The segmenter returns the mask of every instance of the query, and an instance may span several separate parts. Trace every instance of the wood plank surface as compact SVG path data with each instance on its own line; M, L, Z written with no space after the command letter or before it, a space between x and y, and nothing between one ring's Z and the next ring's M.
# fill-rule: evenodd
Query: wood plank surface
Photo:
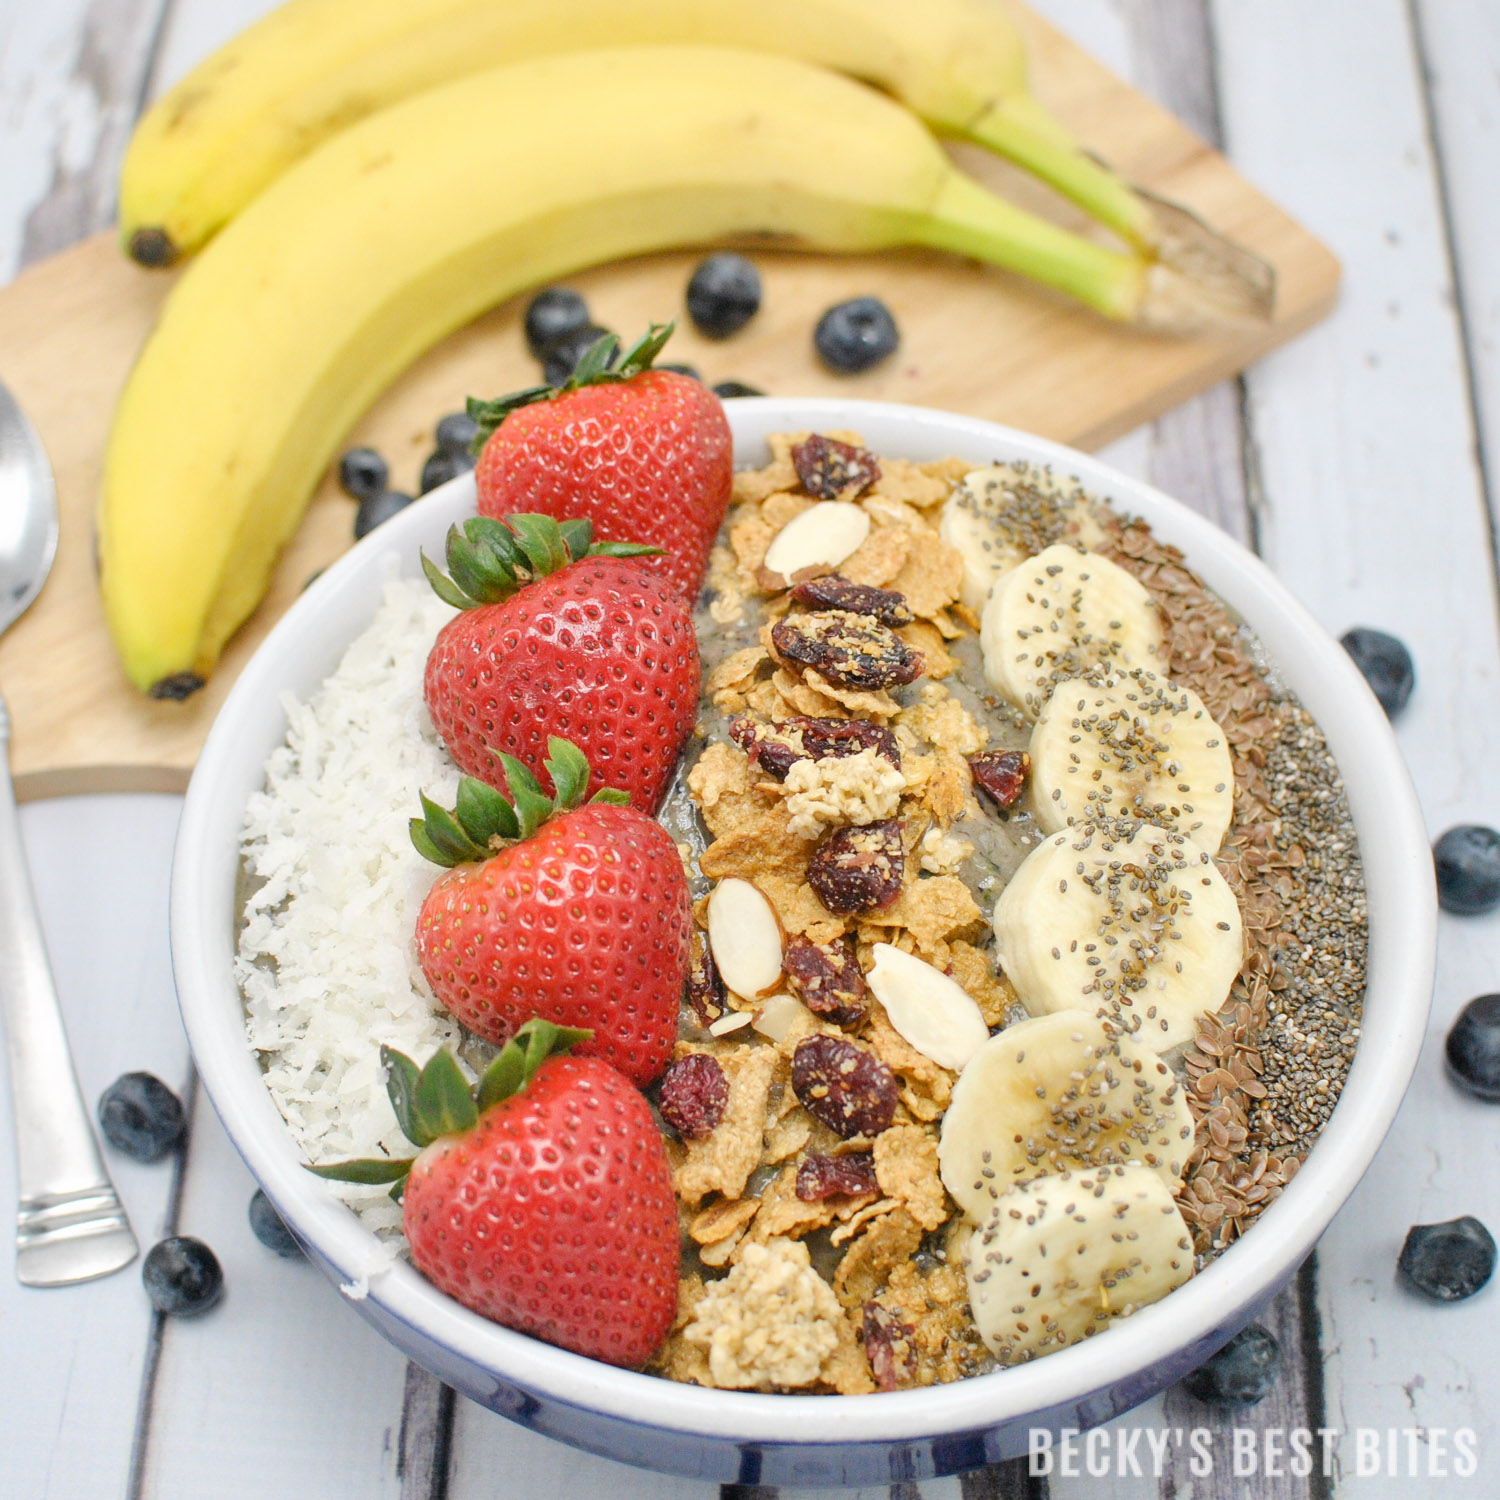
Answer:
M756 252L766 286L763 312L733 341L712 345L685 328L670 351L714 380L733 377L780 394L842 393L967 411L1083 446L1096 447L1241 367L1327 312L1338 281L1334 259L1191 132L1030 13L1020 8L1040 96L1130 177L1187 205L1270 260L1278 270L1278 316L1270 326L1176 339L1119 328L1002 273L938 254L912 251L859 258ZM184 704L145 702L124 683L107 640L93 580L92 522L103 442L112 403L171 279L133 268L103 235L30 268L0 294L0 375L36 423L57 470L64 533L55 572L34 609L0 644L0 671L17 725L13 756L23 796L107 785L180 786L219 702L254 645L314 571L349 544L352 504L326 480L277 572L266 603L230 649L209 687ZM435 420L469 393L496 393L536 379L518 332L522 298L439 345L385 395L350 436L391 454L396 483L412 487ZM697 254L681 252L605 267L574 279L599 320L626 333L681 310L682 291ZM904 332L902 350L890 362L859 377L833 377L816 363L809 334L821 309L850 295L874 290L888 302ZM965 146L957 154L975 175L1034 205L1054 208L1034 185L984 152Z
M1333 630L1368 622L1405 634L1418 656L1419 691L1397 727L1435 833L1460 817L1500 823L1494 756L1500 664L1488 474L1500 412L1500 307L1494 260L1500 61L1496 11L1482 0L1261 0L1036 0L1048 20L1212 139L1215 93L1226 147L1237 168L1340 254L1349 291L1334 317L1291 347L1109 447L1106 458L1175 492L1241 537L1260 537L1274 567ZM6 1494L230 1497L274 1493L292 1500L521 1494L701 1497L720 1492L584 1459L459 1400L444 1413L440 1389L392 1362L354 1422L343 1402L368 1389L358 1371L364 1330L330 1287L293 1302L301 1341L333 1344L329 1366L292 1372L270 1390L261 1365L268 1341L240 1320L202 1322L195 1349L168 1330L146 1404L134 1411L130 1387L155 1356L138 1285L133 1273L62 1294L0 1293L6 1345L49 1350L0 1376ZM1493 1492L1500 1469L1492 1289L1457 1308L1417 1302L1393 1284L1393 1260L1407 1223L1472 1211L1500 1230L1495 1111L1459 1097L1441 1071L1441 1040L1451 1016L1469 995L1500 986L1500 918L1443 918L1436 1013L1416 1085L1384 1152L1319 1249L1318 1318L1291 1331L1286 1297L1268 1314L1291 1363L1271 1401L1203 1418L1260 1435L1317 1418L1316 1399L1290 1343L1322 1333L1327 1422L1339 1432L1339 1462L1331 1478L1234 1477L1225 1456L1211 1483L1175 1470L1161 1477L1029 1479L1019 1464L953 1479L843 1493L896 1500L1179 1499L1217 1496L1469 1497ZM76 848L117 839L140 857L105 864L100 917L88 932L47 917L60 974L87 958L90 976L64 985L87 1092L146 1055L170 1079L181 1032L151 973L165 976L164 853L171 832L113 825L102 810L138 800L99 798L38 805L23 810L49 911L71 910ZM79 70L87 22L135 0L0 1L0 274L40 245L27 223L62 223L48 189L68 190L53 156L84 172L109 154ZM249 1180L211 1140L201 1110L183 1172L181 1209L234 1261L232 1296L270 1316L307 1268L250 1260L241 1217ZM161 34L134 81L116 68L110 88L156 89L269 4L269 0L180 0L154 7ZM192 1429L304 1443L304 1407L327 1406L314 1477L275 1462L261 1485ZM1407 1475L1403 1461L1467 1422L1480 1432L1480 1474L1468 1480ZM169 1176L125 1165L120 1186L145 1240L176 1210ZM1110 1423L1113 1434L1153 1433L1192 1416L1178 1391ZM1355 1450L1359 1431L1399 1434L1401 1465L1360 1473ZM414 475L426 423L459 393L436 386L413 428L397 477ZM809 1493L723 1486L723 1500L805 1500ZM142 986L122 1008L109 984L111 959ZM737 343L702 361L709 378L755 376L723 361ZM339 500L329 545L341 546L350 506ZM132 1475L131 1439L138 1420L148 1441ZM160 961L140 958L143 931L156 931ZM514 357L513 325L499 353Z
M1230 2L1217 6L1221 54L1236 59L1226 79L1226 119L1237 156L1344 254L1351 273L1338 313L1305 345L1286 349L1246 376L1266 506L1265 553L1277 572L1335 634L1357 623L1388 629L1408 642L1417 663L1417 692L1395 726L1433 835L1462 820L1500 825L1495 746L1500 739L1500 639L1490 510L1478 455L1460 306L1473 305L1457 280L1410 6L1395 0L1344 0L1310 9L1290 0L1270 0L1251 14ZM1500 987L1500 913L1440 919L1434 1011L1414 1083L1385 1147L1320 1244L1320 1292L1329 1425L1341 1430L1338 1487L1365 1500L1445 1499L1494 1490L1500 1467L1500 1414L1496 1408L1495 1287L1469 1303L1440 1306L1398 1286L1393 1268L1408 1226L1471 1213L1500 1231L1500 1159L1497 1111L1463 1096L1444 1074L1441 1043L1457 1011L1472 995ZM1452 37L1452 45L1488 51L1488 94L1470 94L1467 108L1494 108L1499 53L1493 25ZM1453 1472L1453 1433L1464 1426L1477 1434L1482 1469L1468 1480ZM1361 1469L1358 1429L1382 1444L1372 1473ZM1383 1445L1397 1434L1394 1468ZM1295 117L1277 103L1299 100ZM1295 26L1297 48L1282 43Z
M1233 1495L1239 1483L1226 1464L1211 1477L1191 1473L1193 1450L1178 1441L1167 1446L1159 1471L1143 1445L1139 1464L1119 1457L1132 1433L1204 1431L1215 1452L1229 1453L1233 1429L1251 1419L1259 1430L1304 1425L1311 1392L1320 1395L1322 1371L1313 1330L1304 1325L1309 1308L1301 1286L1295 1283L1276 1298L1260 1319L1281 1340L1287 1368L1268 1399L1254 1410L1203 1405L1176 1387L1106 1425L1115 1448L1108 1484L1112 1500L1149 1500L1189 1493L1199 1500ZM1247 476L1251 439L1244 420L1244 387L1239 379L1214 386L1104 451L1105 458L1181 499L1247 545L1254 545L1256 528ZM1213 27L1206 0L1147 0L1124 9L1097 0L1083 12L1075 0L1064 23L1085 28L1092 48L1111 37L1110 64L1217 147L1223 145L1223 123L1215 66ZM1098 1494L1100 1479L1087 1473L1034 1480L1059 1500ZM1264 1484L1265 1500L1299 1500L1313 1493L1306 1480ZM1314 1274L1311 1262L1303 1270L1309 1288Z
M349 1306L334 1286L306 1261L277 1258L253 1237L246 1212L255 1185L205 1099L199 1098L175 1232L196 1236L212 1246L224 1270L226 1291L219 1305L203 1317L164 1319L154 1380L141 1394L146 1422L136 1481L142 1496L201 1496L210 1481L213 1500L356 1495L373 1500L408 1500L402 1481L400 1437L408 1362Z
M179 1089L189 1074L188 1050L176 1010L166 938L167 878L180 801L174 797L89 797L30 805L21 809L24 842L83 1097L90 1104L123 1070L147 1070ZM121 1274L63 1290L22 1287L13 1280L7 1243L0 1299L0 1492L10 1500L69 1500L89 1493L124 1493L137 1423L137 1392L149 1359L154 1319L135 1265ZM143 1252L167 1231L176 1204L172 1163L140 1164L109 1150L107 1164ZM0 1127L0 1200L9 1226L17 1192L8 1103ZM86 910L78 902L78 837L89 829L93 886Z
M0 7L0 97L6 104L0 123L0 277L93 233L112 220L118 160L147 86L169 0L49 0L45 5L18 0Z

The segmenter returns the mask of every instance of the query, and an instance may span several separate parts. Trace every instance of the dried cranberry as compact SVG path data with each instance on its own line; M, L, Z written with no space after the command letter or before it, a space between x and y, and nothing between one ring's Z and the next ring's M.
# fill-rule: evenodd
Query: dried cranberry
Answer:
M688 980L688 1003L700 1025L706 1029L724 1014L727 1007L726 991L707 942L700 938L695 940Z
M775 654L786 663L815 670L829 682L851 689L873 691L909 683L925 670L925 657L873 617L841 610L829 610L786 616L774 623L771 634Z
M663 1075L659 1089L658 1102L662 1117L685 1139L699 1139L709 1134L722 1120L728 1102L728 1083L720 1063L709 1054L690 1053L672 1063Z
M899 818L862 826L841 827L828 835L810 857L806 879L824 907L833 915L849 915L861 911L887 908L899 898L904 875L903 823Z
M873 1054L843 1038L816 1034L798 1044L792 1059L792 1084L797 1098L813 1117L844 1138L877 1135L891 1124L899 1092L893 1071Z
M801 934L788 941L784 956L785 972L807 1008L821 1017L841 1026L854 1025L865 1017L868 989L851 940L846 937L830 944L817 944Z
M899 770L901 763L899 745L893 730L862 719L795 718L786 722L801 728L803 745L813 759L848 757L868 748Z
M1006 751L1002 752L990 752L972 757L969 764L974 783L1002 809L1010 808L1021 796L1031 765L1030 757L1025 751Z
M752 763L779 782L784 780L792 765L799 761L849 757L868 747L899 770L901 761L898 743L892 730L867 721L794 716L774 724L759 723L744 717L732 721L729 731L732 739L745 751Z
M916 1356L912 1327L899 1321L893 1313L872 1300L863 1303L862 1332L866 1357L878 1389L882 1391L893 1391L903 1376L909 1380L915 1372Z
M817 434L791 447L791 458L802 488L810 495L820 500L853 499L881 477L876 457L868 449Z
M833 572L798 584L790 591L793 601L815 608L844 610L873 617L887 626L896 627L911 624L915 617L900 592L854 583Z
M801 1201L812 1202L839 1195L857 1196L879 1191L872 1152L860 1151L841 1156L810 1155L798 1165L795 1186L796 1195Z

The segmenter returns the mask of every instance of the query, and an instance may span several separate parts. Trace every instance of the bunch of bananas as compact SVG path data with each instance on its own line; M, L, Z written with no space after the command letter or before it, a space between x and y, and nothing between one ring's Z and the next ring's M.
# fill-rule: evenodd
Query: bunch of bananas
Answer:
M1268 267L1179 209L1135 191L1083 152L1028 94L1023 46L996 0L641 0L290 0L191 73L142 119L125 158L120 191L121 234L135 259L156 266L201 249L171 293L120 399L107 447L98 546L106 617L130 680L153 696L182 697L199 685L263 593L273 564L342 437L377 394L427 347L511 294L611 259L755 233L834 253L921 244L979 258L1062 290L1108 317L1168 329L1202 316L1267 317L1273 288ZM991 147L1059 190L1120 238L1116 250L1027 214L960 173L926 127Z

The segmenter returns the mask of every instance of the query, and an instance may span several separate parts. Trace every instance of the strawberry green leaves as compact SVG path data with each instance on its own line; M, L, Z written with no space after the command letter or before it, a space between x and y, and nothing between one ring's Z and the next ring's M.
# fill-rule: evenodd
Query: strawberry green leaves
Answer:
M675 322L669 321L664 324L651 324L647 332L626 349L616 363L615 357L620 341L615 333L604 334L581 356L568 379L561 386L540 385L527 388L494 400L466 399L467 413L478 428L474 441L476 452L507 416L523 407L554 398L587 386L622 383L651 368L675 329Z
M446 576L425 554L420 555L423 571L437 595L457 609L469 609L505 601L529 583L552 574L587 556L631 557L659 555L659 547L627 542L594 542L592 523L584 518L561 522L542 514L512 514L503 521L479 515L449 529L444 552L450 576Z
M308 1164L306 1169L325 1179L346 1181L363 1185L379 1185L394 1182L398 1188L403 1185L411 1167L411 1159L375 1158L316 1166ZM399 1200L399 1191L391 1195Z
M469 842L484 851L480 858L489 852L497 841L515 840L522 837L520 820L511 806L497 790L474 778L464 777L460 782L456 797L454 815ZM424 808L428 805L424 797Z
M555 791L550 797L527 767L511 755L499 754L512 800L508 802L496 789L472 777L462 777L451 812L419 793L423 816L409 820L411 841L422 857L445 867L486 859L509 843L530 838L546 820L580 806L591 775L586 757L571 741L549 735L545 767ZM589 802L621 806L629 805L628 793L608 788L598 791Z
M388 1095L403 1131L416 1146L424 1147L442 1135L458 1133L471 1129L478 1121L478 1112L467 1081L453 1056L445 1049L438 1051L420 1071L410 1059L388 1047L383 1047L381 1056L388 1070Z
M508 1098L523 1091L547 1059L591 1038L594 1033L589 1029L560 1027L536 1017L522 1026L486 1069L476 1086L475 1099L479 1115Z
M390 1047L381 1048L381 1060L387 1071L387 1092L402 1131L413 1144L422 1149L444 1136L461 1134L473 1129L485 1112L525 1089L546 1060L593 1036L591 1030L558 1026L536 1017L523 1024L495 1057L472 1089L452 1054L441 1048L421 1069L408 1057ZM308 1166L308 1170L323 1178L369 1185L394 1184L391 1196L399 1200L414 1159L377 1158Z
M449 868L466 862L484 860L492 852L487 839L482 842L467 832L455 813L447 811L431 801L424 793L419 793L423 817L409 820L410 837L418 852L429 861ZM466 789L464 783L483 786L466 777L460 787L460 793Z
M529 838L535 831L554 811L554 801L545 794L534 776L518 759L502 752L499 757L502 764L523 838ZM560 787L556 810L569 811ZM549 742L549 754L555 741L558 746L567 743L553 737ZM551 775L552 762L544 762Z

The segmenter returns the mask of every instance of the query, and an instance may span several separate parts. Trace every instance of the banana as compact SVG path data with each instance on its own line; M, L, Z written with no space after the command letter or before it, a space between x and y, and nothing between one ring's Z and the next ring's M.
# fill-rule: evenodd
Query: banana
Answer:
M1059 542L1000 576L991 587L981 618L980 641L986 680L1011 701L1035 717L1043 705L1055 681L1075 677L1097 665L1140 666L1166 671L1166 655L1160 615L1148 592L1133 576L1107 559Z
M963 1256L973 1315L982 1339L1003 1365L1020 1363L1101 1332L1113 1320L1159 1299L1192 1277L1195 1260L1187 1227L1162 1177L1141 1166L1118 1166L1038 1177L1011 1187L995 1204L965 1245Z
M1193 1039L1200 1015L1220 1009L1243 962L1243 931L1237 900L1207 854L1188 838L1150 825L1121 820L1121 825L1077 825L1049 837L1030 852L996 901L993 914L997 960L1031 1016L1084 1008L1113 1018L1158 1053Z
M982 1222L997 1199L1015 1182L1070 1169L1133 1163L1160 1174L1172 1191L1180 1185L1195 1127L1184 1091L1170 1069L1148 1049L1090 1013L1078 1010L1019 1021L989 1039L971 1058L957 1079L942 1123L939 1146L939 1174L951 1195L971 1219Z
M982 611L994 580L1051 544L1066 541L1086 550L1101 544L1104 533L1085 494L1075 485L1068 487L1055 482L1049 470L1022 463L994 465L967 473L945 503L938 519L940 538L960 551L965 562L960 601L977 614Z
M1207 316L1267 318L1274 298L1274 274L1264 262L1214 233L1187 211L1132 188L1081 148L1029 93L1023 41L996 0L783 0L639 0L290 0L244 32L167 92L144 116L129 143L120 183L120 230L131 255L157 266L201 245L297 159L343 128L410 95L479 70L587 47L704 42L786 55L872 82L906 103L936 130L976 141L1037 175L1207 300ZM551 123L574 102L558 99L544 118Z
M1122 317L1141 310L1149 289L1138 262L1033 219L964 177L913 115L880 94L825 70L769 54L689 46L570 53L473 75L414 96L335 135L268 187L183 273L122 392L108 442L99 516L101 580L108 623L130 678L145 691L180 697L203 681L228 637L260 599L272 564L342 436L381 390L430 344L514 292L602 261L745 234L775 233L812 248L842 252L911 243L946 248L1050 275Z
M1206 853L1216 854L1233 816L1233 768L1225 735L1195 692L1143 668L1095 671L1087 677L1057 683L1035 722L1029 748L1036 820L1046 833L1057 832L1071 824L1123 816L1148 821L1190 836Z

